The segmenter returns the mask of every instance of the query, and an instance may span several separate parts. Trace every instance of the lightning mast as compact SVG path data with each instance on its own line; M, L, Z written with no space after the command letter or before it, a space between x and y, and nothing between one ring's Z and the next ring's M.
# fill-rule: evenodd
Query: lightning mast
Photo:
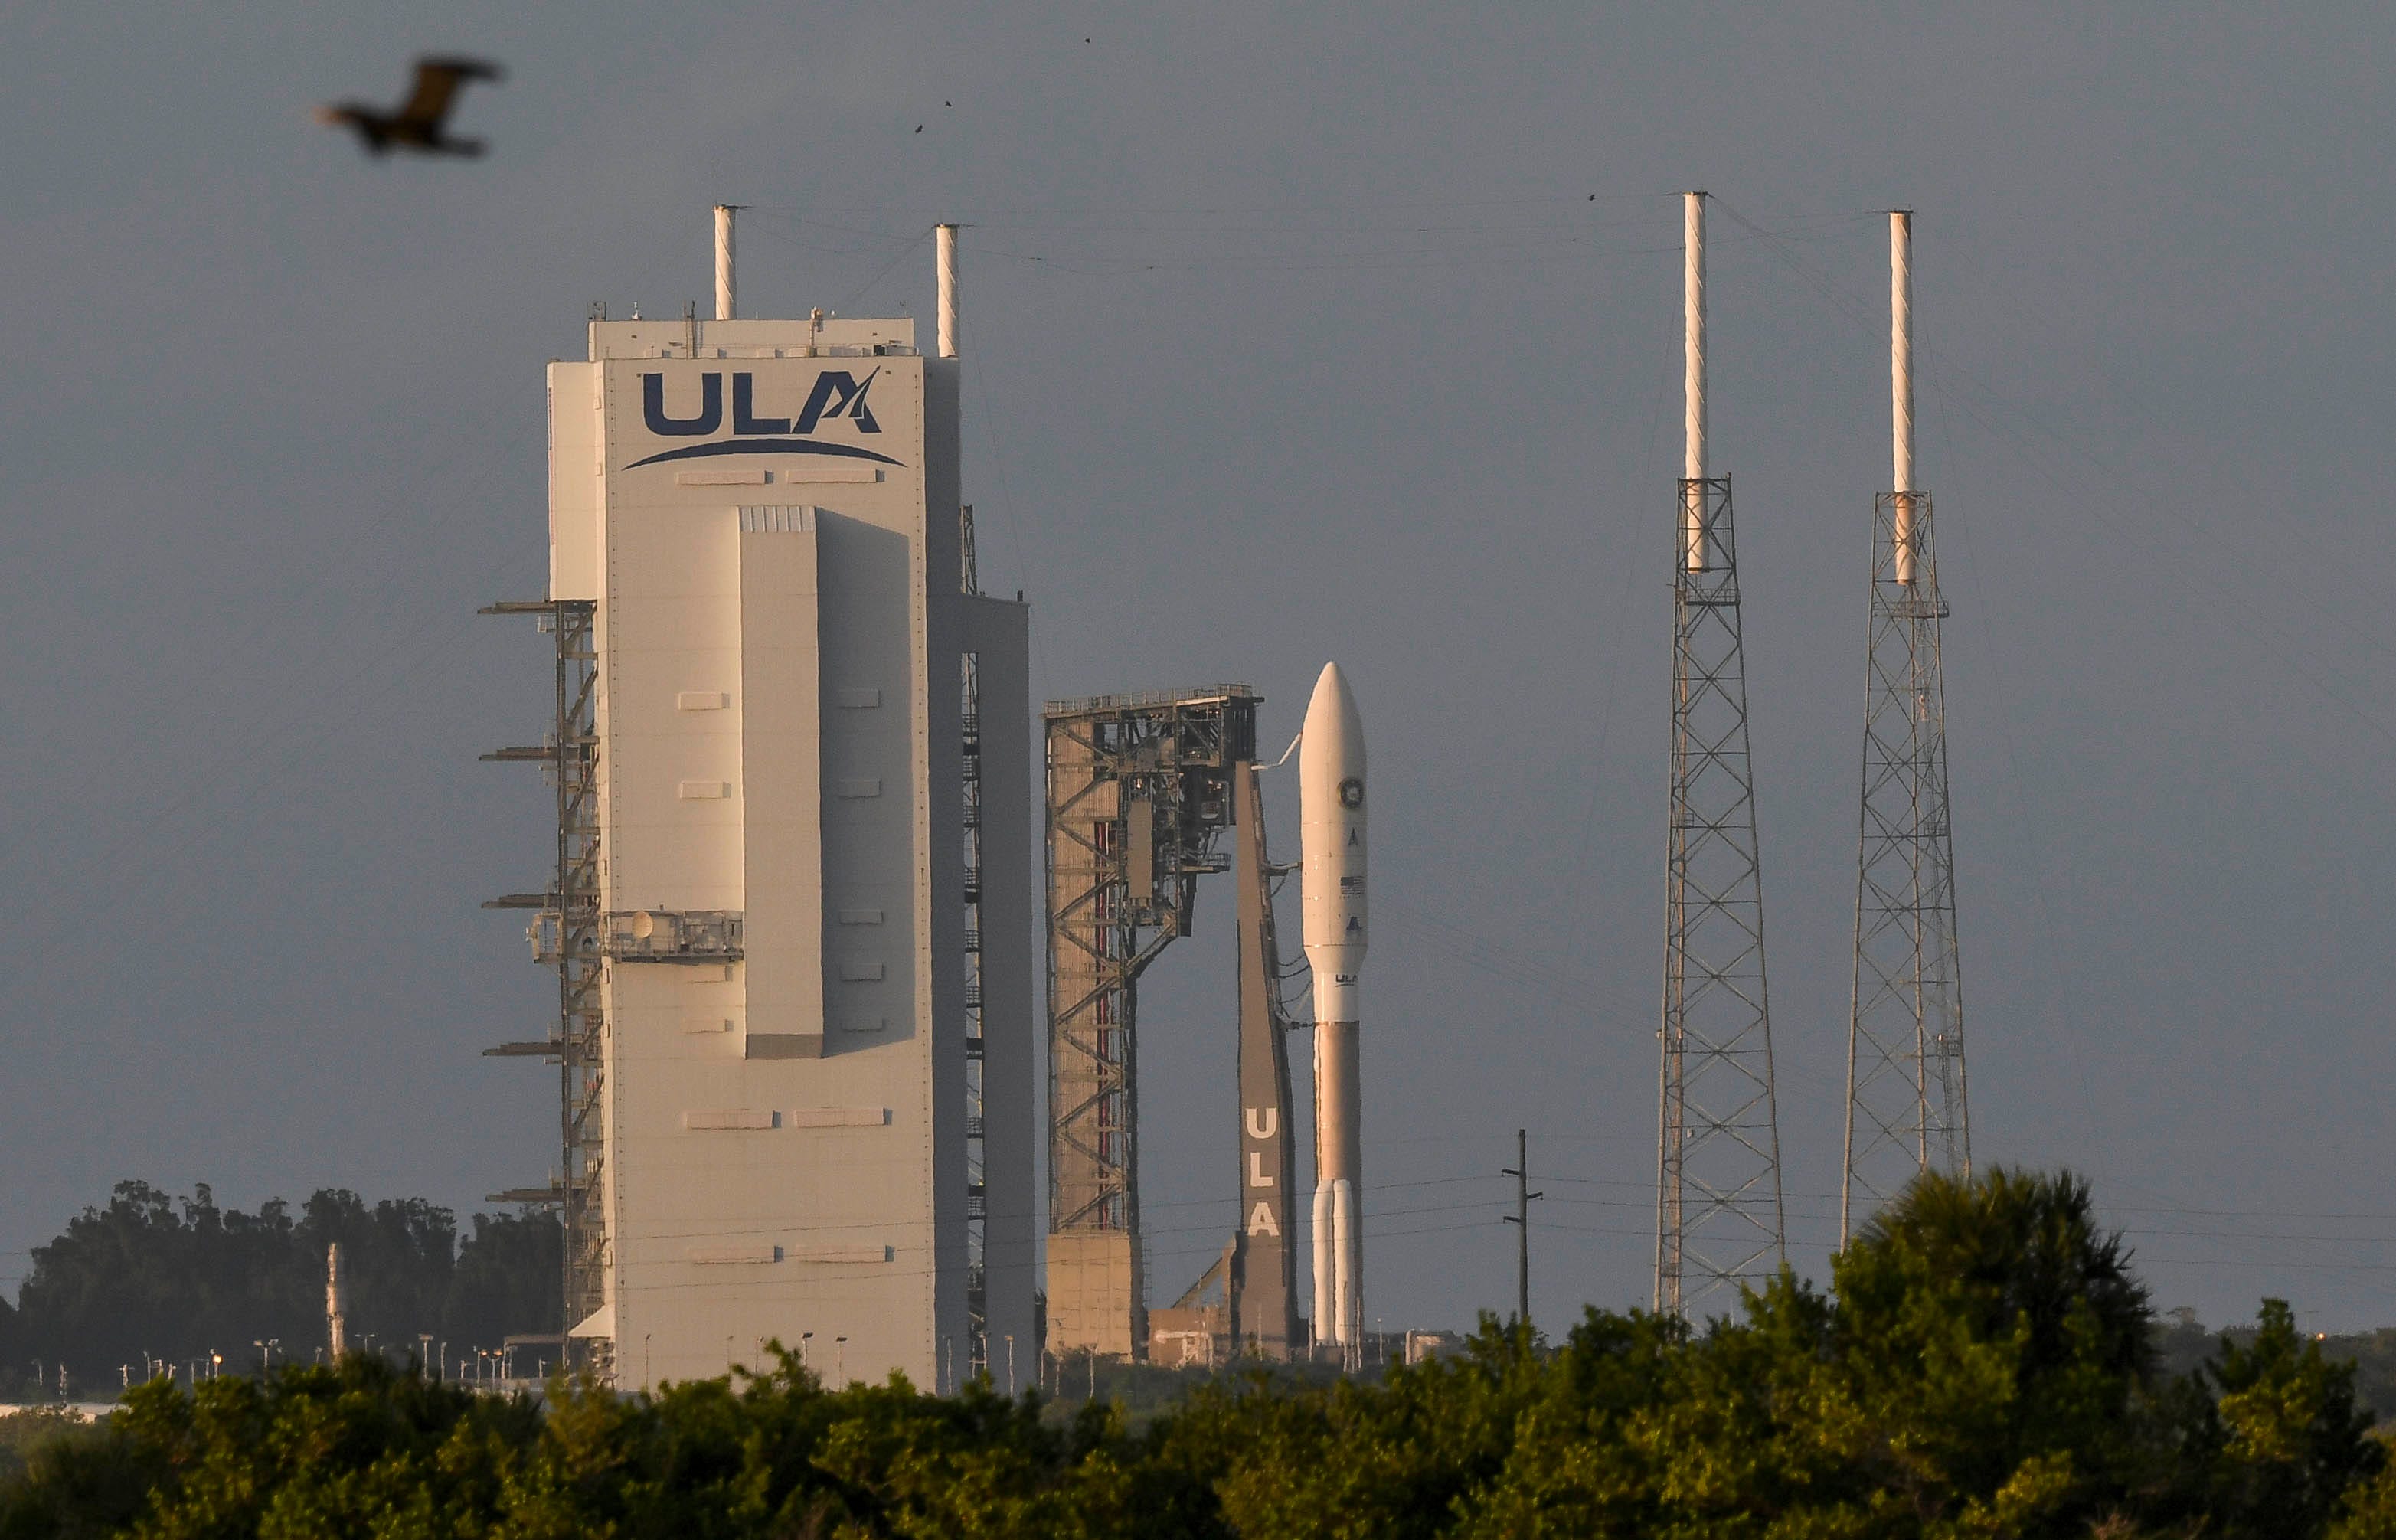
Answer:
M1916 488L1913 459L1910 210L1890 213L1893 490L1877 498L1870 617L1855 959L1841 1227L1843 1243L1872 1211L1925 1169L1969 1174L1969 1145L1939 627L1948 611L1937 583L1929 494Z
M1676 561L1671 806L1668 862L1668 928L1662 1007L1656 1308L1685 1316L1735 1302L1738 1284L1769 1279L1784 1259L1784 1227L1767 1001L1759 864L1729 478L1708 474L1705 360L1704 193L1684 195L1685 448Z

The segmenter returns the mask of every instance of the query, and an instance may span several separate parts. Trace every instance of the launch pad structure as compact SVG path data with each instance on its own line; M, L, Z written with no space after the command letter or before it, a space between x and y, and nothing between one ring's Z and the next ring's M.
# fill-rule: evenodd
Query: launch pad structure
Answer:
M1256 760L1257 692L1243 684L1050 702L1045 709L1049 1101L1046 1345L1049 1351L1146 1360L1150 1345L1146 1256L1138 1206L1138 982L1149 964L1194 926L1199 877L1235 870L1239 880L1242 1219L1223 1257L1176 1303L1177 1326L1190 1326L1200 1293L1219 1284L1224 1302L1201 1334L1230 1336L1268 1356L1285 1356L1298 1337L1287 1198L1294 1174L1285 1032Z
M570 599L503 602L484 607L483 614L531 616L553 642L553 719L541 745L501 749L480 756L486 762L540 764L555 803L555 858L552 884L544 894L511 894L485 902L484 908L536 910L530 932L535 960L557 974L557 1017L547 1039L508 1042L484 1051L486 1056L545 1058L560 1066L560 1166L549 1188L495 1192L488 1201L556 1206L563 1231L562 1289L566 1323L586 1320L604 1304L605 1225L595 1201L606 1153L599 1112L604 1073L598 865L597 732L594 717L597 657L592 632L594 603ZM606 1371L587 1344L572 1358L577 1367Z
M1777 1271L1786 1251L1738 579L1729 479L1708 474L1705 360L1704 193L1686 194L1684 281L1686 447L1680 496L1675 583L1671 808L1667 871L1668 919L1662 1008L1655 1308L1689 1317L1736 1303L1740 1283L1761 1283Z
M594 307L585 356L549 365L550 566L546 595L487 610L536 617L553 641L553 717L541 742L484 756L543 766L556 804L554 857L543 891L502 896L491 907L533 910L532 952L557 976L556 1016L545 1036L494 1050L560 1067L560 1160L549 1185L493 1195L558 1209L566 1239L561 1291L571 1362L624 1389L714 1375L815 1336L844 1343L841 1372L875 1381L895 1371L943 1393L989 1368L994 1341L1030 1341L1034 1329L1034 983L1028 618L1024 606L978 592L963 497L955 226L937 227L938 347L919 348L910 319L739 317L735 311L732 208L716 209L716 316L612 321Z
M1970 1173L1969 1135L1940 630L1949 609L1938 584L1930 494L1915 487L1912 371L1910 212L1892 211L1890 219L1893 490L1876 498L1867 659L1856 939L1840 1225L1842 1241L1922 1172Z

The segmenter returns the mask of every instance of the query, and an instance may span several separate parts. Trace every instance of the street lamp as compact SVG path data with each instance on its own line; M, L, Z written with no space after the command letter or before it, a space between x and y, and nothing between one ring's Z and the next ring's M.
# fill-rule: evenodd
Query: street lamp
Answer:
M809 1366L809 1348L814 1333L810 1331L802 1332L802 1362L804 1370Z
M1011 1400L1016 1394L1017 1390L1014 1337L1010 1333L1005 1335L1007 1350L1008 1378L1008 1392Z
M841 1387L845 1389L847 1384L845 1370L845 1345L848 1338L845 1334L836 1336L836 1381Z

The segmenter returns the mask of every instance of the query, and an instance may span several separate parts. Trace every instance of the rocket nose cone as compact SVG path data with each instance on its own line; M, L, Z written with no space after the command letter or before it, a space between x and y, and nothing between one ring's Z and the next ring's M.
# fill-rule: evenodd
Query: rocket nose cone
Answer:
M1319 676L1307 710L1302 729L1310 737L1338 736L1362 749L1361 721L1353 696L1343 670L1335 660L1326 664Z

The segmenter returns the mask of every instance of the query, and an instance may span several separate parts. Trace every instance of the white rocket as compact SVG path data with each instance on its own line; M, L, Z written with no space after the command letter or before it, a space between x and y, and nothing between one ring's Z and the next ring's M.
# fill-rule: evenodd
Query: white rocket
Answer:
M347 1353L346 1319L349 1308L349 1292L341 1246L338 1241L328 1244L326 1308L329 1357L336 1363Z
M1314 1334L1318 1345L1357 1346L1362 1338L1361 1106L1358 1045L1361 971L1366 949L1366 756L1358 710L1346 680L1337 662L1325 664L1303 721L1300 763L1303 944L1313 979L1316 1185L1313 1200Z

